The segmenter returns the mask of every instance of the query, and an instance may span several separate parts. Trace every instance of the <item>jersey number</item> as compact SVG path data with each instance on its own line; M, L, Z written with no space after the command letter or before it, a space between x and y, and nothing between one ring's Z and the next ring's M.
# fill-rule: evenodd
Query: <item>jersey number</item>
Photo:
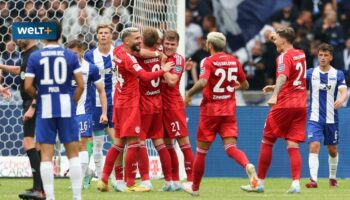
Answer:
M160 78L158 77L157 79L151 80L151 85L155 88L157 88L159 86L160 82ZM154 72L160 70L160 65L159 64L155 64L152 68L152 72Z
M303 64L300 62L299 61L296 65L296 70L299 71L297 78L293 81L293 86L297 86L302 84L302 81L300 80L304 71L305 71L306 62L305 60L304 66L303 68ZM302 78L306 78L306 73L304 73L304 77Z
M171 122L171 124L170 124L172 128L172 132L180 131L180 129L179 122L177 121L173 121L175 122Z
M238 68L228 68L228 70L227 75L225 70L221 68L220 68L216 70L215 73L216 76L220 76L220 79L214 87L213 91L217 93L221 93L225 92L225 88L221 87L223 83L226 79L226 77L228 82L229 82L233 81L231 80L237 81L237 76L233 74L235 73L233 72L238 72ZM234 87L228 86L226 88L227 91L232 92L234 91Z
M66 82L67 76L67 64L65 58L61 57L59 57L55 58L53 66L54 73L52 74L54 75L53 80L50 76L50 68L49 57L45 57L41 59L40 60L40 64L43 65L44 65L43 72L44 74L43 79L40 80L41 85L52 85L54 82L54 80L56 84L62 84Z

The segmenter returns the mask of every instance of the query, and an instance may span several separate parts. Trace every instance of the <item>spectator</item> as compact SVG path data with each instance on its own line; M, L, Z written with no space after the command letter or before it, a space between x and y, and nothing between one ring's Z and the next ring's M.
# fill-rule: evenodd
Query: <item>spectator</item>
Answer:
M297 11L293 4L281 10L276 12L271 18L271 23L274 28L277 29L282 26L291 26L292 24L295 20L297 15Z
M198 24L192 23L192 13L190 10L186 10L185 23L186 28L185 29L185 35L186 39L185 48L185 55L186 59L192 56L194 52L196 52L199 48L198 43L199 45L198 41L203 35L201 27Z
M250 85L249 89L252 90L262 90L262 89L265 85L266 76L265 69L266 71L265 61L263 55L262 43L258 40L256 40L255 43L254 47L252 49L252 53L250 58L249 61L243 64L243 68L246 74L246 77Z
M334 60L333 66L337 69L342 70L345 76L348 86L350 86L350 36L346 41L344 50L336 54Z
M186 3L186 9L190 10L192 12L193 18L193 23L200 25L202 24L203 17L209 14L210 15L212 14L212 10L210 7L210 6L207 1L199 0L187 0Z
M307 36L308 32L308 30L304 28L299 28L297 32L296 30L296 37L293 45L295 48L303 50L305 54L307 63L309 63L311 62L310 57L310 42Z
M308 60L307 58L307 68L314 68L318 66L319 65L318 56L318 46L322 43L318 40L313 40L312 42L311 40L310 47L310 55Z
M341 0L339 3L338 8L339 20L343 28L344 34L346 39L350 37L350 4L350 0Z
M10 40L11 41L6 42L6 50L2 53L1 58L1 63L12 66L19 66L21 62L20 58L20 54L17 50L16 52L16 45L14 41ZM20 82L21 81L19 76L10 74L11 73L3 72L2 71L2 75L4 83L3 86L6 87L10 87L14 90L18 90L18 89Z
M328 3L332 8L332 9L336 9L336 0L303 0L302 3L302 10L308 10L312 13L313 17L313 21L314 21L322 16L322 12L324 15L324 10L328 9L330 8L325 8Z
M265 61L266 76L267 76L266 80L266 84L269 85L271 84L272 85L275 83L276 65L275 61L278 55L275 44L269 39L269 36L271 32L271 30L266 30L264 34L265 41L266 41L263 46L263 57Z
M101 19L103 23L105 23L109 24L113 22L113 16L117 16L116 15L119 17L118 22L119 23L125 24L125 25L130 22L131 17L129 12L122 4L122 0L112 0L111 4L105 4L105 8L103 11L102 17Z
M211 32L217 32L218 30L218 28L216 24L216 20L215 16L209 15L208 15L204 17L202 25L203 31L204 29L204 34L206 35Z
M292 27L297 33L298 31L298 30L302 28L303 29L307 30L309 33L312 29L313 23L312 19L312 15L310 11L306 10L304 10L300 12L297 19L293 22L292 23Z
M47 15L49 19L55 19L61 21L61 20L63 17L64 10L59 9L61 8L61 4L59 0L50 0L48 3L47 7L46 7L48 11L47 10Z

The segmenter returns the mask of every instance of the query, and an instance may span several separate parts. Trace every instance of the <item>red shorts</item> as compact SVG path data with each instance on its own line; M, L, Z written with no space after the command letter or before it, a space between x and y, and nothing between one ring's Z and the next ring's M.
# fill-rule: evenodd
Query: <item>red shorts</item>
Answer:
M187 126L185 109L180 109L178 110L163 110L163 118L164 134L164 138L179 138L183 137L188 136L188 131Z
M306 123L307 117L307 108L278 108L276 109L271 109L266 120L264 130L264 137L275 139L278 138L282 138L296 142L304 142L305 140Z
M115 136L116 138L135 137L140 137L141 135L141 117L139 107L131 107L129 108L116 108L114 114L115 112Z
M163 138L164 136L162 120L162 113L155 113L153 114L141 114L141 129L142 131L141 136L141 140L144 140L150 138L152 139Z
M209 116L201 115L199 121L199 125L197 133L197 139L198 141L207 142L213 142L218 132L222 139L223 138L229 137L233 137L237 138L238 134L237 122L235 116Z

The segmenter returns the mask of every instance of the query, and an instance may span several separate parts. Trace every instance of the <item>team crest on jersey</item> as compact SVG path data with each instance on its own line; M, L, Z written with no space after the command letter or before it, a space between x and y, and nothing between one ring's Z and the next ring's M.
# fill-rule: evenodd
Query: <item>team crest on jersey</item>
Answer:
M135 131L138 135L140 132L141 131L139 126L135 127Z
M182 66L175 66L174 71L174 72L179 73L183 72L182 71Z
M200 75L203 75L205 71L205 69L206 68L202 67L200 69Z
M142 67L138 64L134 64L133 67L136 72L140 71L141 69L142 71Z
M279 72L283 72L285 69L285 65L284 64L280 64L278 67L277 71Z

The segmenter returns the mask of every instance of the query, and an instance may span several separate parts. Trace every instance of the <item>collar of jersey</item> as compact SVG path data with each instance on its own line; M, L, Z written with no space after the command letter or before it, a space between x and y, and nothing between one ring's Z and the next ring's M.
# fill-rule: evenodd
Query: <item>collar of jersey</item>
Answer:
M58 44L56 45L51 44L49 45L44 46L44 48L55 48L60 47Z

